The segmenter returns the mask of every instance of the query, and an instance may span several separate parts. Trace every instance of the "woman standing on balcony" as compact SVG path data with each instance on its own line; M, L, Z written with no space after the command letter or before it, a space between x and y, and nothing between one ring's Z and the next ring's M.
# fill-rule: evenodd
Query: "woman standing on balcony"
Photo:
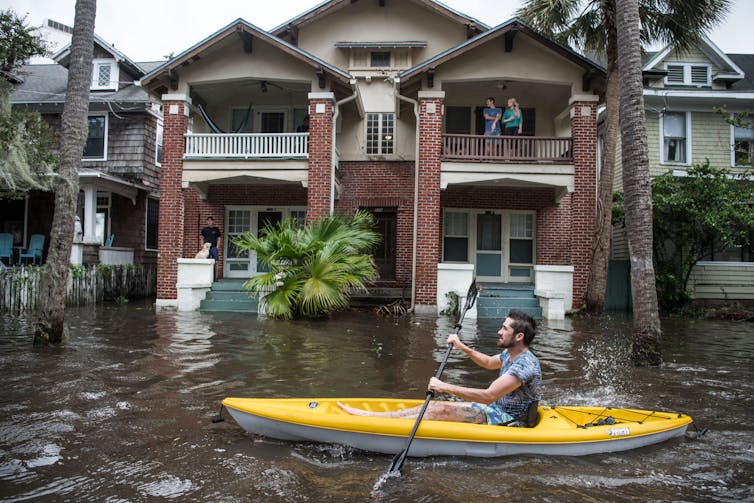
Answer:
M507 102L507 107L502 120L504 127L504 135L509 136L518 136L522 134L522 115L517 101L513 98L509 98Z
M501 134L500 119L501 121L502 110L496 106L494 97L489 97L486 101L486 108L484 108L483 113L485 121L485 129L484 136L497 136Z

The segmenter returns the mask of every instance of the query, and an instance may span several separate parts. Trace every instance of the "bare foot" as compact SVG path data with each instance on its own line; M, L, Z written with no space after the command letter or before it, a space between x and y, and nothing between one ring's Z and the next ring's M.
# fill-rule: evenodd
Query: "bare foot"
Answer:
M361 409L354 408L346 405L340 402L336 402L337 406L347 413L352 415L363 416L369 416L370 413Z

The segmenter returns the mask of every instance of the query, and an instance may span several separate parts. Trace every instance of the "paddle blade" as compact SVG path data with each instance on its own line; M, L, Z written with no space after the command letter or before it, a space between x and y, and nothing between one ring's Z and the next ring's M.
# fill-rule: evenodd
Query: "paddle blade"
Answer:
M402 451L395 455L388 469L387 473L388 475L399 474L402 467L405 461L407 454L407 449L402 450Z

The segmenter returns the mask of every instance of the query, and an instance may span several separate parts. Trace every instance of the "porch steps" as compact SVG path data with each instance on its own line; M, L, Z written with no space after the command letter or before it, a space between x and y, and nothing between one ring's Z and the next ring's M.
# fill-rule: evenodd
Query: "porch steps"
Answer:
M477 318L485 318L504 319L512 308L525 312L536 319L542 319L542 311L538 300L534 294L534 285L530 284L508 283L481 283L482 290L477 300Z
M199 310L203 312L239 312L258 313L258 299L249 297L243 289L244 280L222 279L214 282L210 290L200 304Z

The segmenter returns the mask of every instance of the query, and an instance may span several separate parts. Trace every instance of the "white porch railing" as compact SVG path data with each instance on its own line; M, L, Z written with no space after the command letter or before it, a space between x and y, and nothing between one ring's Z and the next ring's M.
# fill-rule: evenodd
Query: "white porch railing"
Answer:
M215 158L226 159L251 159L255 158L308 159L308 133L268 133L202 134L189 133L185 135L185 159L211 159Z

